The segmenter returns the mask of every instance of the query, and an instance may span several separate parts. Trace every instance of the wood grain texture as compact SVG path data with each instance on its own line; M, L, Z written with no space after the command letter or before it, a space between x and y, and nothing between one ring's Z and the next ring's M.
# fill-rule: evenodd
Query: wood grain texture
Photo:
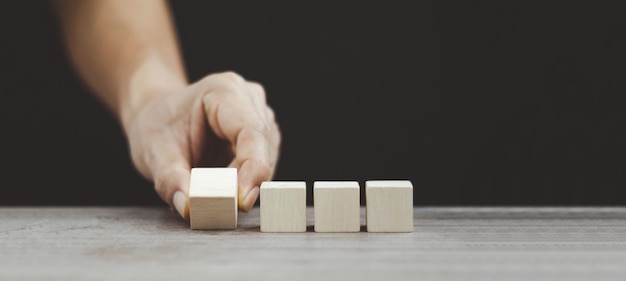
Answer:
M354 181L315 181L313 186L314 200L314 230L317 232L356 232L360 231L360 187L358 182Z
M365 187L366 197L366 223L368 232L412 232L413 228L413 186L411 182L406 180L383 180L381 181L366 181Z
M0 280L282 280L392 280L397 281L410 280L624 280L626 272L626 208L414 208L414 233L312 233L313 209L307 208L309 232L303 233L259 233L259 208L240 214L239 228L234 231L194 231L174 212L164 207L35 207L0 207Z
M306 232L306 182L302 181L294 181L288 182L273 181L271 182L262 182L260 189L260 232Z
M238 208L237 203L238 186L237 179L237 169L233 168L193 168L191 171L189 194L190 206L189 204L190 225L191 229L203 230L236 229L237 223Z

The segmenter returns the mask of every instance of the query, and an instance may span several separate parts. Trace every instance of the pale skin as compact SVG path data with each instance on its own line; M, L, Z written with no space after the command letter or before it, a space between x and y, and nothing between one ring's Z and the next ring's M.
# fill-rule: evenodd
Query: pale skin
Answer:
M257 199L261 182L272 178L278 160L281 135L272 110L267 104L264 89L260 84L246 80L234 72L226 72L209 75L192 84L188 82L185 74L169 9L166 3L161 0L55 0L55 4L70 56L81 77L102 102L118 117L128 140L132 161L142 175L155 183L155 190L163 200L172 206L185 219L189 218L188 189L191 166L226 166L238 168L239 192L239 208L244 211L250 210ZM219 45L219 38L215 38L215 43Z

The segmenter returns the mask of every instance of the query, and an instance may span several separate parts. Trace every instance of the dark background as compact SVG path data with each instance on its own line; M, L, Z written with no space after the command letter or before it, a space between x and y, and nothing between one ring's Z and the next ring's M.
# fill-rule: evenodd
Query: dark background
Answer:
M284 144L276 179L312 180L331 179L412 179L416 205L462 204L515 205L610 205L626 203L626 152L626 82L626 16L621 7L584 1L490 1L179 1L172 3L187 68L191 81L215 71L235 70L248 79L263 82L283 132ZM73 72L63 48L55 18L48 1L4 1L0 3L0 115L1 183L0 204L101 204L162 204L148 181L141 178L131 165L124 136L116 120L91 96Z

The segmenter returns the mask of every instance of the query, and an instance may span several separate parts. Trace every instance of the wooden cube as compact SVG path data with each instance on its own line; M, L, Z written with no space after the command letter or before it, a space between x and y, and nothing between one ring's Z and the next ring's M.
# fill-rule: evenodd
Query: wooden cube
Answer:
M388 180L384 181L366 181L366 223L368 232L413 232L413 184L409 181L401 181Z
M302 181L293 181L289 182L272 181L262 183L260 189L260 232L306 232L306 182Z
M316 181L313 188L314 194L314 228L315 232L360 232L360 187L358 182L354 181Z
M236 229L238 209L237 200L238 193L237 168L192 168L189 190L189 202L190 221L191 229L216 230Z

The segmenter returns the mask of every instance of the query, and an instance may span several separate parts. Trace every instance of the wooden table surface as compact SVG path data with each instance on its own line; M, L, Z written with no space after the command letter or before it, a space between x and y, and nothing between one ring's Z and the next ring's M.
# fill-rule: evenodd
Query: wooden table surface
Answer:
M240 213L239 229L235 231L193 231L168 208L159 207L1 207L0 212L0 280L285 280L579 280L626 280L626 208L414 208L414 232L405 234L347 233L312 233L312 209L308 209L309 233L276 234L259 232L259 210L255 209L249 213Z

